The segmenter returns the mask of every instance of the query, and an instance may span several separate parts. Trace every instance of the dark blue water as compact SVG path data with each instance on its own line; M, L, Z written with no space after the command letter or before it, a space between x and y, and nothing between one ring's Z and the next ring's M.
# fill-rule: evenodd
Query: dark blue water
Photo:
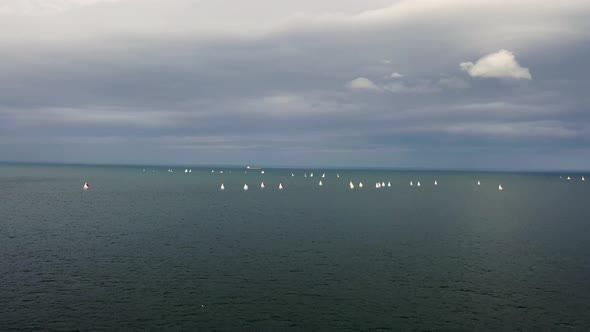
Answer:
M117 167L0 165L0 330L254 330L466 330L528 330L533 331L590 330L590 187L575 173L571 182L560 178L560 174L352 171L326 171L326 179L319 178L323 170L314 170L314 178L304 178L302 170L266 170L266 174L238 169L212 174L210 169L195 169L188 175L178 168L169 174L167 168ZM375 189L375 181L391 182L392 188ZM422 187L409 187L409 181L421 181ZM81 191L85 180L92 185L88 192ZM286 186L281 192L277 188L280 181ZM262 180L268 187L262 191L259 186ZM350 179L358 188L348 189ZM245 182L251 190L241 190ZM366 186L358 190L359 180ZM227 190L218 190L222 182Z

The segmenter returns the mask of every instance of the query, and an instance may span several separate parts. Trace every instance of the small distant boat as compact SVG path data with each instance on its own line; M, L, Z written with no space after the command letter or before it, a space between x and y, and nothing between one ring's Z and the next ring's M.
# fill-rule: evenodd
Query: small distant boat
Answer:
M319 182L319 186L323 186L323 184L321 180Z
M381 182L381 186L384 187L385 187L385 182Z
M350 189L354 189L355 187L352 181L350 181L349 184Z
M221 174L225 173L222 171L224 170L220 171L220 175Z
M192 173L192 169L189 169L189 173Z
M291 176L294 177L294 173L291 173Z
M283 190L284 187L282 183L280 183L278 187L279 190Z
M188 169L185 169L185 173L188 173Z
M361 188L363 188L363 183L361 182L360 181L358 187Z
M418 181L417 184L418 187L422 186L421 185L420 181Z
M341 177L339 175L339 174L337 174L337 178Z
M498 186L498 190L500 191L504 190L501 184Z
M375 186L377 189L382 187L381 186L381 185L378 181Z
M568 181L572 179L571 178L569 175L567 178Z
M313 177L313 171L310 175L310 177Z
M262 181L260 185L261 189L264 189L265 187L264 181L263 183Z
M581 181L585 181L585 177L583 175L581 178Z
M435 180L434 183L435 186L439 185L438 184L437 180Z
M387 184L387 187L391 187L391 183L389 181Z
M211 173L214 173L214 170L211 170Z
M480 185L480 181L478 179L477 183L478 187Z
M325 173L323 173L322 176L322 178L325 178Z
M304 173L304 177L307 177L307 173Z
M244 184L243 190L246 191L248 190L248 185L246 184Z
M220 187L220 190L225 190L225 187L223 183L222 183Z
M265 174L265 171L263 170L262 169L261 174Z
M86 182L83 187L83 190L89 190L90 186L90 185Z
M410 186L413 186L413 182L411 180L410 182Z

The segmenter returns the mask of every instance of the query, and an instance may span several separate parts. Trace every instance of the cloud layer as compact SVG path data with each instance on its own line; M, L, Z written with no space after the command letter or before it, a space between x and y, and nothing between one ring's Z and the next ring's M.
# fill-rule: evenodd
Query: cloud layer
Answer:
M255 164L462 168L583 168L590 163L590 123L588 87L590 46L589 2L576 0L563 3L551 1L431 0L252 1L124 0L115 1L81 0L21 1L9 0L0 3L0 159L7 160L134 163Z

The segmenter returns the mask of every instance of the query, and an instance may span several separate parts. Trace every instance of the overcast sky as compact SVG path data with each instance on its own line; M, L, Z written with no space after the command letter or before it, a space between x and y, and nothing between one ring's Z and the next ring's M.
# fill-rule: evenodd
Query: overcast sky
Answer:
M0 0L0 160L92 163L227 164L496 169L590 169L590 0L549 1L539 0L502 1L498 0L200 0Z

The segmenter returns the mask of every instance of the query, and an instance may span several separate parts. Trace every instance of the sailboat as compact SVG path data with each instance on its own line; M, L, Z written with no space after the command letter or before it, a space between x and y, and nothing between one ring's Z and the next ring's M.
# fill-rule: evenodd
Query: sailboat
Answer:
M439 185L438 184L437 180L435 180L434 183L435 186Z
M501 184L498 186L498 190L501 191L503 190L503 188Z
M291 173L291 176L294 177L294 173Z
M188 173L188 169L185 169L185 173Z
M569 175L567 178L568 181L572 179L571 178Z
M265 171L263 170L261 170L261 174L265 174Z
M310 177L313 177L313 171L310 175Z
M381 182L381 186L384 187L385 187L385 182Z
M223 183L222 183L220 187L220 190L225 190L225 187Z
M337 174L337 178L341 177L339 175L339 174Z
M264 181L263 183L262 181L260 186L262 190L263 188L264 190L265 186Z
M413 186L413 182L411 180L410 182L410 186Z
M279 190L282 190L284 188L282 183L280 183L278 187Z
M391 183L389 181L387 184L387 187L391 187Z
M89 190L90 186L90 185L86 182L83 187L83 190Z
M192 173L192 169L189 169L189 173Z
M581 178L582 181L585 181L585 177L583 175Z
M243 190L246 191L248 190L248 185L246 184L244 184Z
M349 184L350 189L354 189L355 187L352 181L350 181Z
M477 183L478 187L480 185L480 181L478 179Z
M307 177L307 173L304 173L304 177Z
M323 173L322 176L322 178L325 178L325 173Z
M417 184L418 187L422 186L421 185L420 181L418 181Z
M220 174L223 174L224 173L222 169L220 172Z
M381 185L378 181L375 186L377 189L381 187Z
M211 170L211 173L214 173L214 170Z
M360 181L358 187L361 188L363 188L363 183L361 182Z
M321 180L319 182L319 186L323 186L323 184Z

